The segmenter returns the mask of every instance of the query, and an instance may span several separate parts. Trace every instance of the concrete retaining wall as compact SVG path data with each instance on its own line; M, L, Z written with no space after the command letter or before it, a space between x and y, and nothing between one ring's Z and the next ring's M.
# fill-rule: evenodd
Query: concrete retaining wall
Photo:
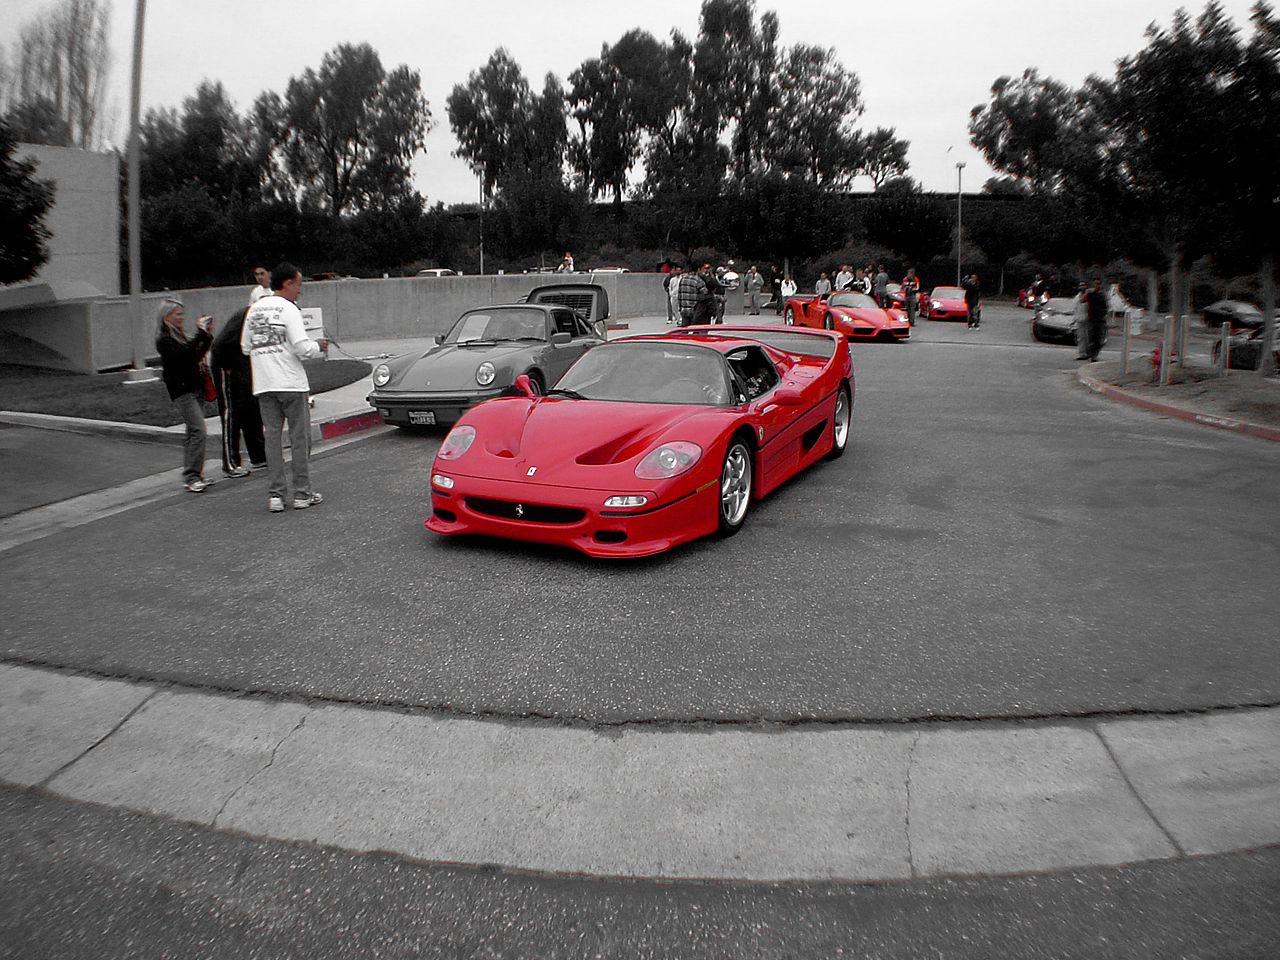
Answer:
M305 282L298 306L321 308L325 333L336 341L428 337L444 332L467 308L518 300L536 286L562 281L600 283L608 292L613 319L666 314L666 303L661 274L505 275L432 278L398 278ZM128 296L44 304L0 312L0 361L89 373L126 367L133 363ZM206 313L216 318L215 330L247 302L251 285L145 294L142 316L151 344L156 304L162 297L173 296L182 301L189 319ZM731 294L730 311L741 310L741 293Z

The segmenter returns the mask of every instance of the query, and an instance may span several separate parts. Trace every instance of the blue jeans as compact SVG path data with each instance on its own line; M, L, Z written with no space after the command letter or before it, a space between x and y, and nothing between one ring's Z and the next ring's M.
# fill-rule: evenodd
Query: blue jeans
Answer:
M288 421L291 452L293 495L295 499L308 498L312 492L309 471L310 433L310 411L307 392L268 392L257 395L264 431L265 449L269 481L269 496L285 498L287 493L283 453L283 424Z
M183 482L189 482L202 479L206 442L206 429L202 401L194 392L183 394L173 399L173 403L180 413L186 428L183 443Z

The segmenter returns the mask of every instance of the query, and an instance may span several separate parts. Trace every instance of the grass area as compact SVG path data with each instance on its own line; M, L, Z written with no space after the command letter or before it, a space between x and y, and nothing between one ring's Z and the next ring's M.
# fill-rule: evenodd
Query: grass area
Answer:
M0 410L17 411L160 426L169 426L182 422L160 381L125 386L125 372L90 375L76 374L10 365L0 365ZM304 361L313 394L323 393L363 379L372 371L368 363L356 360L333 359ZM216 404L205 404L206 416L217 416Z

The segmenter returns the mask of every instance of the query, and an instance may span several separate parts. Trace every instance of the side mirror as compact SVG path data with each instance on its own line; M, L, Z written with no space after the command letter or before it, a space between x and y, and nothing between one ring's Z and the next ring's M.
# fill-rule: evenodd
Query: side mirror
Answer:
M551 336L551 345L558 347L566 346L572 341L572 336L568 332L562 331L554 331Z
M780 406L797 406L803 404L803 397L799 391L790 387L780 387L766 397L766 404L770 404Z
M444 335L438 334L433 337L435 345L440 345L444 339Z
M527 374L520 374L515 378L513 386L518 391L527 397L532 398L537 395Z

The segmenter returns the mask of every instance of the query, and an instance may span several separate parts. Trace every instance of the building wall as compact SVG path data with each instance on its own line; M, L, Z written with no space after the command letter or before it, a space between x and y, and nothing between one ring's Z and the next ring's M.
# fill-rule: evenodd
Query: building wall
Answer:
M14 156L35 160L35 175L41 179L52 179L56 185L54 203L44 222L51 234L48 242L49 258L33 279L40 280L63 280L87 282L105 295L114 296L120 293L119 270L120 257L119 158L115 153L96 153L79 149L19 143Z

